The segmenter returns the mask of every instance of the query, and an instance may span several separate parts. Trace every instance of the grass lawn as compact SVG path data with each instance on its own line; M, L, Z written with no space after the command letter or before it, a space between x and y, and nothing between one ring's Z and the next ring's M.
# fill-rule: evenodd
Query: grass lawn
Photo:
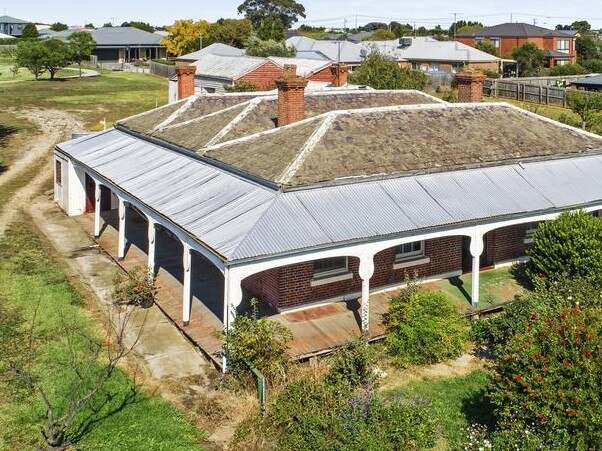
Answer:
M84 308L85 302L69 282L50 245L38 237L35 232L22 223L15 223L0 242L0 305L19 308L25 327L30 323L38 304L35 357L31 371L48 392L54 404L63 399L72 373L65 341L68 337L74 344L71 349L84 347L86 337L98 337L97 323ZM75 424L77 428L70 431L70 437L80 450L198 450L204 434L190 422L188 418L160 398L149 395L138 389L132 391L133 382L123 371L118 371L106 386L95 396L87 409L77 417ZM45 409L37 394L28 392L26 388L2 378L2 362L0 359L0 450L34 449L40 437L39 428L45 418ZM68 329L76 330L77 334L64 333ZM0 318L0 335L2 332L2 318Z
M510 267L490 270L482 271L480 275L480 298L479 307L482 308L500 304L514 299L516 295L523 293L525 289L513 274ZM467 310L471 307L472 283L472 274L463 274L462 276L429 283L425 285L426 289L443 291L449 295L459 308L463 310Z
M512 100L511 99L497 98L483 97L483 102L502 102L509 103L518 107L540 115L557 121L564 117L569 120L569 125L582 123L580 117L569 108L564 108L560 106L546 105L540 105L535 103ZM566 122L565 120L560 122Z
M410 383L402 389L393 390L393 392L401 392L409 396L417 396L431 401L431 409L441 429L441 437L435 450L453 450L462 449L464 434L462 430L472 423L490 424L491 418L491 412L490 407L483 394L489 380L488 374L482 370L476 370L464 376L449 378L432 378Z

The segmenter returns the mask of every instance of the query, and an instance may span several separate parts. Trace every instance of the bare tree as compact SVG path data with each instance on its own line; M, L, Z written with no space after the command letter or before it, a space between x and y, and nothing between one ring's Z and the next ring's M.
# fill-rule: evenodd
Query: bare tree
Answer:
M61 329L66 357L60 364L69 372L70 379L66 391L58 397L49 395L48 391L37 377L33 368L36 363L36 340L39 326L38 321L39 301L29 328L21 341L21 349L7 356L8 366L14 376L22 381L31 391L39 396L46 409L46 420L41 429L41 435L46 449L54 451L64 450L69 444L70 438L83 435L89 422L94 418L80 418L86 408L93 417L116 395L122 396L121 407L134 397L136 393L135 382L131 385L127 393L113 394L109 396L100 396L100 392L114 375L119 363L134 350L138 343L146 320L146 315L136 334L128 334L134 314L138 309L127 307L109 307L108 323L105 340L100 340L86 332L76 323L62 317Z

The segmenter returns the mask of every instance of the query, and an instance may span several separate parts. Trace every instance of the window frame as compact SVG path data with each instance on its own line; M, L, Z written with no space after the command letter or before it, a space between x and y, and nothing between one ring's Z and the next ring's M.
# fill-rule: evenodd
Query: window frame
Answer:
M567 38L560 38L556 40L556 51L567 53L570 51L570 40ZM563 43L562 47L561 43Z
M495 49L499 49L501 44L501 39L498 37L492 37L488 40L497 48Z
M56 185L62 187L62 161L58 159L55 159L55 181Z
M321 259L315 260L313 263L313 280L321 280L342 275L349 273L349 261L347 256L342 257L332 257ZM319 262L323 262L329 260L334 260L337 259L344 259L344 267L330 269L324 270L317 270L315 265Z
M421 240L402 244L396 247L395 263L402 263L415 260L419 260L425 256L425 240ZM419 245L419 249L408 252L402 252L403 246L410 245L414 246L417 242Z
M541 221L532 221L534 222L529 222L525 224L526 229L525 232L525 236L524 240L525 244L529 244L533 242L533 237ZM535 227L532 226L535 225Z

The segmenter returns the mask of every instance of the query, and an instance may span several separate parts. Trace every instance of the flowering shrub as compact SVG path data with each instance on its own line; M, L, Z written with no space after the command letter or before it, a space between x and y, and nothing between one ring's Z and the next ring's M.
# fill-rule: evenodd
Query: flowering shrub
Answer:
M502 356L495 365L496 374L489 392L500 428L507 431L523 431L529 427L548 448L579 450L596 449L602 442L602 414L599 409L602 404L602 311L596 307L577 305L577 301L566 299L564 305L560 303L547 311L533 312L523 332L515 334L508 343Z
M557 281L562 282L568 278L583 278L598 286L602 286L602 220L584 212L580 211L563 213L556 220L540 223L533 236L533 242L528 252L531 258L529 264L527 273L534 282L541 278L549 282Z
M391 298L389 312L386 318L387 332L386 342L394 362L402 367L413 364L435 363L450 358L458 356L464 351L467 345L469 327L466 320L446 294L439 292L431 292L415 286L411 285Z
M373 369L375 358L374 353L366 341L360 338L355 338L344 345L335 353L331 359L330 371L327 377L327 382L331 384L346 384L351 388L356 388L364 385L373 383L375 380Z
M472 424L465 429L466 436L466 440L464 445L462 449L464 451L488 451L492 449L492 444L489 438L489 431L486 426L479 424Z

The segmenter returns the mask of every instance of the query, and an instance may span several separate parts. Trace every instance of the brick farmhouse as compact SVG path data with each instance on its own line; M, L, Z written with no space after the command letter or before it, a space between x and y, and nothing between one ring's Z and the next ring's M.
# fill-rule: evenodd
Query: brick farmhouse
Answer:
M285 66L277 85L278 93L194 95L194 68L179 69L181 101L120 121L115 128L60 144L55 149L55 200L70 215L92 214L95 235L100 236L112 216L118 233L118 258L125 258L135 222L144 225L149 269L157 270L157 231L168 231L181 261L182 300L179 321L184 329L208 318L190 317L194 303L212 303L211 296L192 300L191 286L200 283L220 286L212 316L226 331L248 297L260 297L263 307L277 313L359 299L358 330L371 334L376 320L370 316L370 297L400 286L409 273L427 281L472 271L472 303L479 301L479 272L481 268L511 263L525 258L526 247L538 222L554 218L563 211L578 209L595 212L602 208L602 138L506 104L479 103L483 75L468 72L460 77L460 96L469 103L448 104L418 91L337 90L305 93L308 80L297 75L295 66ZM328 336L334 324L326 317L320 330L298 329L303 336Z

